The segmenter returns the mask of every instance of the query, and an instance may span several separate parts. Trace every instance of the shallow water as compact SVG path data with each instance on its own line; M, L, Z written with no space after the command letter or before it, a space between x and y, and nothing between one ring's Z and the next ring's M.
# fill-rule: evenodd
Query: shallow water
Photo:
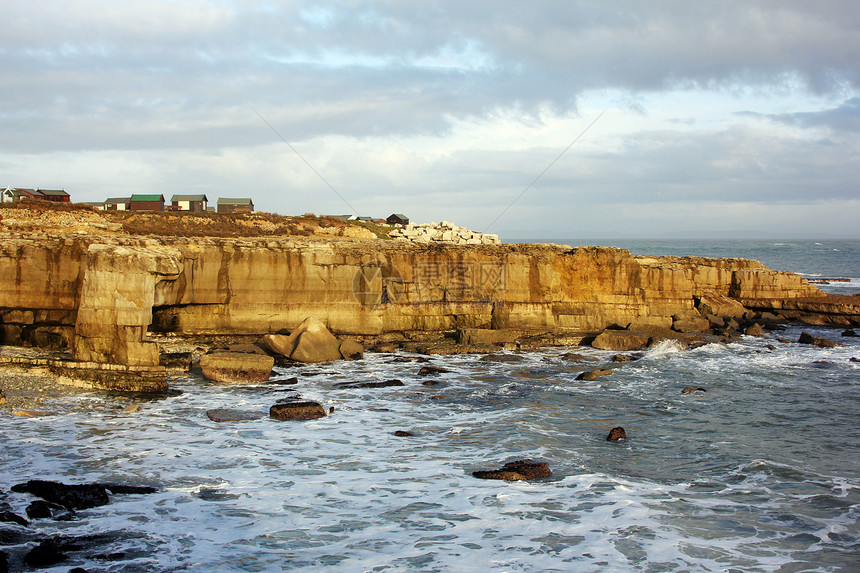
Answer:
M145 403L137 414L122 414L127 399L89 392L53 405L63 413L45 419L2 418L1 488L36 477L71 483L121 481L159 486L158 494L114 496L110 505L81 512L72 522L33 521L43 533L121 533L104 551L124 554L113 561L68 562L49 570L65 572L74 565L101 571L276 571L300 568L312 571L677 571L853 571L860 555L860 432L857 428L860 400L860 343L821 328L810 331L852 344L846 348L823 349L775 340L798 340L799 328L760 339L745 337L741 343L682 351L667 343L592 383L574 380L579 371L605 366L612 354L588 348L560 348L522 353L522 362L485 362L478 356L437 357L431 362L451 371L431 377L440 384L426 387L417 362L395 362L390 354L367 355L366 360L279 370L279 378L299 376L299 385L223 386L192 376L172 381L182 395ZM204 412L215 407L265 411L277 400L294 394L336 409L330 417L306 422L282 422L266 419L236 423L212 423ZM471 473L525 457L549 462L554 477L532 483L473 479ZM394 379L403 380L404 387L343 389L337 383ZM605 442L610 427L626 428L627 441ZM561 359L570 350L586 355L580 363ZM28 500L10 496L19 514ZM410 430L414 437L395 437L395 430ZM681 394L691 384L707 391Z

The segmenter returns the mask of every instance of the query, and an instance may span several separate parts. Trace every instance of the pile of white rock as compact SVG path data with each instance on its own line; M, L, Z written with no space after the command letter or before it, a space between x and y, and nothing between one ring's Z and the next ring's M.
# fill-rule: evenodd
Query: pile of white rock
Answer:
M502 244L497 234L487 234L470 230L446 221L440 223L432 222L428 224L415 225L411 223L403 227L398 227L390 232L389 236L395 239L409 241L416 243L427 243L440 242L461 245L487 245Z

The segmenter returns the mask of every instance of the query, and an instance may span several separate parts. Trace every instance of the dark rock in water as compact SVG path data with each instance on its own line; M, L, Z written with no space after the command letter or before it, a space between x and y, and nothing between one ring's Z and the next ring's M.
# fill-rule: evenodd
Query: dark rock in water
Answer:
M278 404L271 406L269 413L270 418L280 420L307 420L325 417L326 413L321 404L310 401L303 401L299 402L294 402Z
M435 374L445 373L449 372L449 370L442 368L434 366L424 366L418 371L417 375L421 376L425 376Z
M841 336L846 337L856 337L858 336L855 330L851 329L847 329L841 333Z
M211 409L206 412L207 417L214 422L234 422L256 420L263 418L265 414L257 411L246 411L227 409Z
M638 355L616 354L611 357L611 361L619 363L628 362L639 360L642 356Z
M422 385L429 386L436 386L441 384L441 382L436 380L429 380L422 382Z
M68 572L71 573L87 573L89 572L85 569L80 567L75 567Z
M57 544L51 540L44 540L28 552L24 558L24 562L32 567L47 567L65 561L68 557L61 552Z
M626 433L623 427L615 427L611 429L609 434L606 439L606 441L616 441L626 439Z
M860 362L860 358L856 357L852 357L848 360L851 362Z
M398 437L412 437L415 435L414 434L408 431L398 430L394 432L394 435Z
M397 345L392 343L379 343L370 348L370 351L378 353L394 353L397 349Z
M69 485L57 482L41 480L31 480L25 483L13 486L12 490L19 493L30 493L45 500L62 506L68 509L86 509L108 504L109 500L106 488L100 484L83 484Z
M575 353L566 353L561 356L561 360L580 361L585 359L585 356L583 354Z
M22 517L10 511L0 511L0 522L16 523L17 524L25 527L29 525L28 521Z
M228 493L221 489L215 488L202 487L196 495L200 499L206 501L221 501L234 499L238 499L240 495Z
M31 480L25 483L13 486L12 490L19 493L29 493L69 510L85 509L105 505L109 503L108 491L115 494L143 494L154 493L157 489L150 486L139 486L107 483L75 484L70 485L57 482L42 480Z
M805 331L803 331L799 338L798 343L805 344L810 344L819 347L828 348L846 346L822 337L817 337L812 335Z
M690 386L686 386L688 387L683 388L681 392L683 394L685 394L699 391L702 392L706 392L705 388Z
M8 554L4 551L0 551L0 573L8 573L9 569L8 560Z
M765 337L765 332L761 325L755 322L746 329L745 334L749 336L761 337Z
M379 382L365 382L343 383L336 384L334 388L341 389L375 388L402 386L406 386L402 381L395 379Z
M117 495L122 494L152 494L157 492L158 488L150 486L142 486L125 484L107 483L100 484L113 494Z
M529 459L508 462L498 470L480 471L472 472L474 477L482 479L498 479L508 481L513 481L530 480L553 476L546 462L534 462Z
M278 379L270 380L267 384L276 385L294 385L298 384L299 380L297 377L292 377L285 379Z
M525 359L522 356L514 354L489 354L484 356L479 360L484 361L493 362L516 363L521 362Z
M776 348L775 346L771 344L764 345L767 350L772 350L770 351L776 350Z
M61 520L67 520L73 518L74 513L60 505L51 503L43 500L35 500L27 506L26 511L27 515L32 519L45 519L49 518Z
M576 380L591 381L595 380L600 377L612 374L612 369L598 369L596 370L588 371L580 373L576 378Z

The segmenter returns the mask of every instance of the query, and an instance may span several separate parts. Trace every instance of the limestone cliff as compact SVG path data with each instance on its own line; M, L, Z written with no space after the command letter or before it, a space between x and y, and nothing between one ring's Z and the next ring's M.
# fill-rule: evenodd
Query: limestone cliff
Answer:
M769 270L758 262L740 259L635 257L625 250L593 247L574 248L558 245L421 245L379 240L142 238L5 234L0 247L0 311L2 342L36 341L36 332L49 332L69 343L76 360L144 368L158 365L158 348L147 336L148 329L188 334L262 334L295 328L307 316L318 316L337 334L372 336L394 331L448 331L460 328L502 328L528 332L595 333L613 324L672 325L673 316L695 314L697 301L705 295L722 295L759 308L783 308L792 301L815 301L824 295L797 275Z

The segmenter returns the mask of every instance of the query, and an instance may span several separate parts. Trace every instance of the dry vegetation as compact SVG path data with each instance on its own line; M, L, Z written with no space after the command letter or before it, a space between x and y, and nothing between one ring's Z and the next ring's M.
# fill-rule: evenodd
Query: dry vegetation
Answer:
M210 213L101 211L85 204L67 204L36 200L0 204L0 230L87 233L107 232L128 235L190 237L253 237L276 236L312 236L362 238L387 237L388 227L377 225L355 223L332 217L320 217L310 214L298 217L284 216L261 212L224 214Z

